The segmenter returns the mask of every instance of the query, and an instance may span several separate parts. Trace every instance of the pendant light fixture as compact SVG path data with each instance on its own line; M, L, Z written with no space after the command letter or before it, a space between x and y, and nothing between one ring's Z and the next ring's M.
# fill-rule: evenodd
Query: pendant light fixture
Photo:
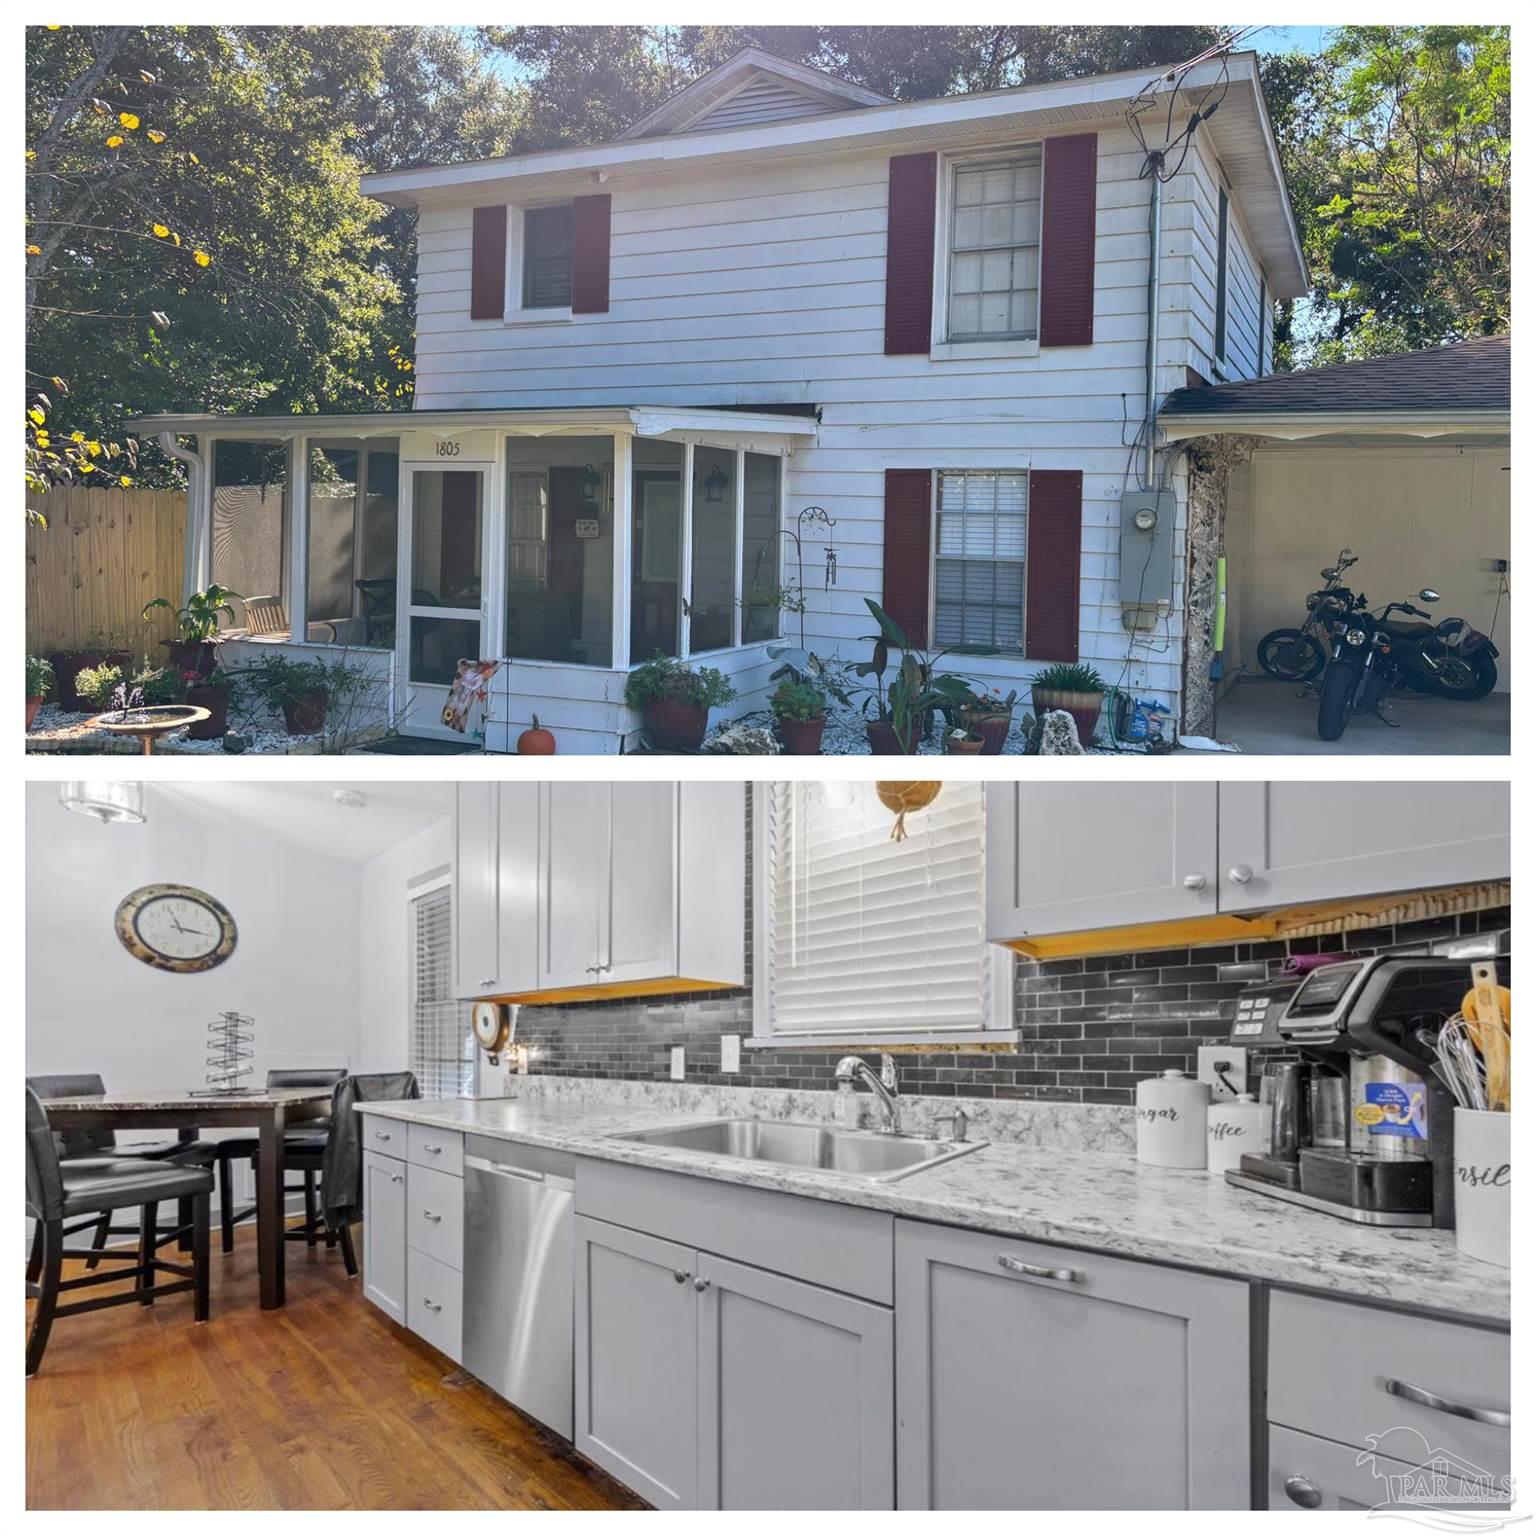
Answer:
M104 825L117 823L138 824L146 821L143 783L135 781L67 781L60 784L59 801L66 809L91 817Z

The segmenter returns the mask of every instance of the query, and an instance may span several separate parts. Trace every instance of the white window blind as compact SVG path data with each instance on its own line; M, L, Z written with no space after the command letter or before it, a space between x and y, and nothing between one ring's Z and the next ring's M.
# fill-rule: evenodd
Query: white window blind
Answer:
M445 884L412 897L409 903L411 944L410 991L410 1064L425 1098L465 1097L473 1093L475 1061L469 1006L453 996L452 973L452 905L450 888Z
M934 640L938 646L983 645L999 651L1022 652L1029 479L1028 472L942 471L938 478Z
M907 839L892 841L893 818L869 784L838 785L830 795L817 783L778 783L765 787L767 803L755 857L763 860L757 957L758 1035L784 1039L831 1034L869 1037L978 1031L1008 1023L1007 960L986 943L984 915L984 803L981 785L948 783L929 807L906 817Z
M961 166L954 171L950 227L948 335L951 341L1036 337L1038 327L1041 211L1041 154L1036 149L1009 160Z

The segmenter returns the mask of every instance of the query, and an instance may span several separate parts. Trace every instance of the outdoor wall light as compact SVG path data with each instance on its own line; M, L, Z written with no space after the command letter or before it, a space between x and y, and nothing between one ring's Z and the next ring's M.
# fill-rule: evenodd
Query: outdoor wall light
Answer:
M723 491L730 485L730 477L716 464L711 466L704 480L705 498L707 502L718 503L722 500Z
M116 823L137 824L145 822L147 818L144 809L144 785L140 782L112 781L69 781L61 784L59 798L64 808L91 817L104 825Z

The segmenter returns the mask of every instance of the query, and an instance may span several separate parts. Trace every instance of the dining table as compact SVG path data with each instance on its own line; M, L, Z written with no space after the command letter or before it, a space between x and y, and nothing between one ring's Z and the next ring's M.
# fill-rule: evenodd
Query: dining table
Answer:
M260 1145L256 1166L257 1199L256 1204L260 1305L263 1310L281 1309L285 1300L285 1131L290 1125L325 1118L333 1100L330 1086L213 1094L182 1091L117 1093L50 1098L43 1101L52 1129L176 1131L180 1141L193 1142L201 1130L232 1128L257 1131ZM189 1210L178 1217L178 1225L186 1226L191 1219ZM121 1149L131 1154L131 1144Z

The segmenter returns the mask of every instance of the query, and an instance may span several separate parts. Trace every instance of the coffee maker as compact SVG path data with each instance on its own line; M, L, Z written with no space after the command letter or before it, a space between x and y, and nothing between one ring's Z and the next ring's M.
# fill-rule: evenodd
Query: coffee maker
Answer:
M1441 1023L1458 1010L1471 981L1467 962L1439 957L1395 955L1348 959L1255 985L1239 997L1230 1042L1267 1057L1261 1087L1261 1151L1242 1155L1239 1168L1225 1172L1228 1183L1372 1226L1454 1226L1452 1135L1454 1101L1434 1071L1434 1037Z

